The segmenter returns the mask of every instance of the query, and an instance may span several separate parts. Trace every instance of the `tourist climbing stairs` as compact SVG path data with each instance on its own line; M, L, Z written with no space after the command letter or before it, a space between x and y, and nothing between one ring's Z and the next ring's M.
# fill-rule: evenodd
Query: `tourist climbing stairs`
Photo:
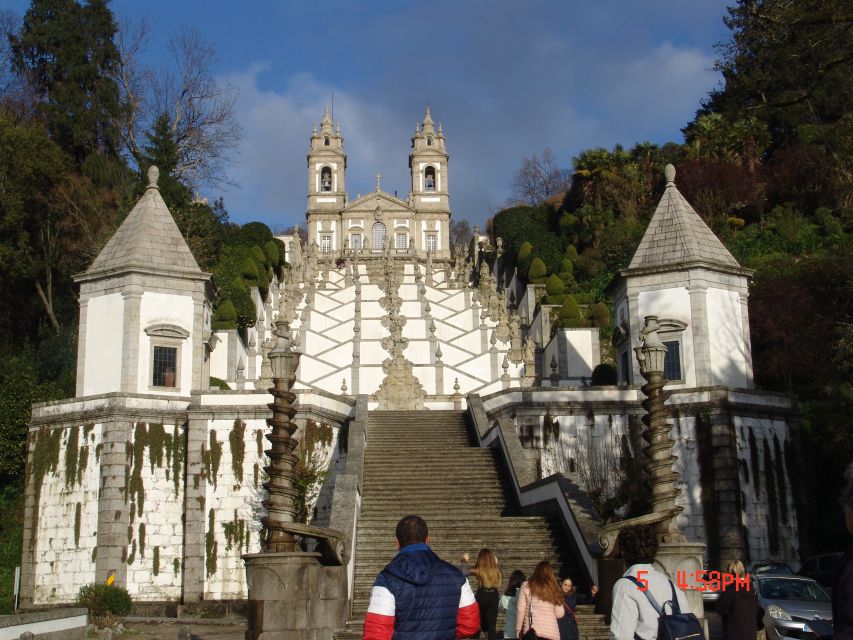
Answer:
M512 571L518 568L529 575L540 560L552 561L556 572L573 576L578 584L582 575L577 559L558 522L545 517L522 517L510 495L507 480L493 450L477 447L472 442L463 412L445 411L373 412L369 415L361 512L357 532L352 616L346 631L334 635L339 640L360 638L371 587L377 574L396 554L394 531L398 519L409 514L418 514L428 522L431 548L444 559L456 565L464 552L470 553L472 567L480 549L487 546L498 556L505 582ZM580 606L577 613L582 639L598 640L609 637L602 616L594 613L591 606ZM498 621L498 630L504 629L502 614ZM476 579L471 577L472 588L476 589Z

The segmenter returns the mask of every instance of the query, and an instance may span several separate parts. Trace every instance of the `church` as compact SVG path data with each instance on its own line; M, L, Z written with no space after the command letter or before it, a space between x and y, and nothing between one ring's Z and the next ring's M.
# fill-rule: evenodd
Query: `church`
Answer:
M591 385L602 351L597 327L558 328L542 287L504 269L499 241L477 236L469 247L450 247L451 194L448 141L428 109L410 141L411 192L403 199L376 189L351 201L347 195L345 138L327 111L310 135L307 157L307 244L289 237L287 273L264 294L253 290L258 320L246 331L212 329L216 290L211 275L200 270L160 194L153 166L145 192L91 266L78 276L80 307L76 398L34 405L29 433L21 602L25 608L74 602L80 586L112 576L138 603L190 605L245 602L247 587L242 555L259 550L272 371L269 358L276 322L286 321L300 355L294 388L301 462L317 472L304 497L308 521L344 533L350 617L363 615L369 582L388 557L386 523L415 509L436 522L435 547L449 558L475 544L492 547L505 562L522 567L548 556L580 585L598 582L607 525L590 505L590 494L612 491L642 430L641 379L634 353L645 318L656 317L665 346L680 527L688 540L706 545L702 565L718 568L733 557L792 562L800 553L796 511L785 453L798 427L792 398L753 389L747 300L749 272L741 267L677 189L675 167L667 167L665 190L634 258L608 288L616 320L617 386ZM382 474L401 461L412 466L417 486L389 488ZM476 529L463 528L475 511L485 524ZM434 460L434 474L417 464L418 458ZM211 376L226 381L228 389L210 387Z

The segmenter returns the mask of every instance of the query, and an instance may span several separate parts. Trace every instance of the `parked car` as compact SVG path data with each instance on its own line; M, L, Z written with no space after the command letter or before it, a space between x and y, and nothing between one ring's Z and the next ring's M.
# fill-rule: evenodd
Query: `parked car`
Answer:
M767 640L801 639L805 638L831 640L833 634L831 600L825 590L814 580L797 576L758 573L752 577L757 589L759 606L762 611Z
M752 567L749 573L752 574L762 574L785 575L794 575L793 569L787 563L766 562L762 563L755 563Z
M812 556L805 561L798 572L798 574L815 580L825 587L831 588L836 573L840 562L843 557L843 552L841 552Z

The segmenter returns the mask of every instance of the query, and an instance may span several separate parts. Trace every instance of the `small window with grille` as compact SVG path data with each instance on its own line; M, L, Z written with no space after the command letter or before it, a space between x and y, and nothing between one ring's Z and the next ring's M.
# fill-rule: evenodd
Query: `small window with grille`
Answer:
M176 347L156 346L153 347L153 373L152 386L159 387L167 387L172 388L176 387L177 365L177 354L178 350Z
M403 250L407 249L408 245L408 239L406 233L396 233L396 241L395 246L397 250Z
M680 340L671 340L663 342L667 349L664 360L664 372L665 378L669 381L683 381L683 376L681 358L681 344Z
M437 240L435 234L426 234L426 246L427 250L431 253L435 253L437 245Z
M362 248L362 234L350 234L350 248L355 251L360 251Z
M330 253L332 246L332 235L322 235L321 238L321 251L325 254Z

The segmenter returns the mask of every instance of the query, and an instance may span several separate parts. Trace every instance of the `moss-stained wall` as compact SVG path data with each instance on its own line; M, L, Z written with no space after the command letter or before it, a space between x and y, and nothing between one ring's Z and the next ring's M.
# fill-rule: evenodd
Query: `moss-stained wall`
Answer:
M34 605L47 605L74 601L80 587L94 580L95 574L93 555L97 540L99 468L94 455L89 455L101 442L102 424L75 423L69 426L53 428L43 427L31 432L29 444L32 457L27 480L36 495L36 508L28 522L32 535L35 576Z

